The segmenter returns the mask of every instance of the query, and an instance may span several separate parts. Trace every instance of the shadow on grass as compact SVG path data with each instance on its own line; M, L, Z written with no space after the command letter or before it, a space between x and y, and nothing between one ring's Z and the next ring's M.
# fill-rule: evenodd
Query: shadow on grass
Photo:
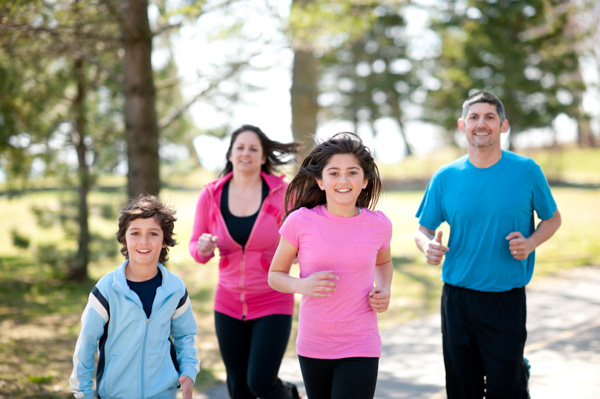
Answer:
M415 264L414 259L406 257L393 257L392 259L394 266L394 272L399 273L404 275L410 279L418 283L423 285L426 289L428 291L433 289L437 289L437 285L431 275L420 272L415 271L422 267L423 268L428 268L431 266L424 266ZM408 265L414 266L414 268L407 268Z
M14 321L25 322L41 317L53 314L64 314L81 313L87 301L87 297L94 284L91 280L80 283L65 281L48 277L48 273L44 271L42 267L38 267L28 258L16 257L0 257L0 321L9 319Z
M389 311L382 314L381 320L384 321L386 326L404 322L430 314L438 310L439 306L439 299L441 291L441 285L439 273L440 269L429 265L422 264L414 258L404 257L393 257L392 259L394 266L394 274L392 286L392 299Z
M79 329L79 319L87 301L87 297L94 283L92 280L81 283L68 282L48 277L49 271L35 262L31 258L16 256L2 256L0 260L0 327L4 333L0 347L0 398L64 398L73 397L68 392L68 380L72 366L72 355Z

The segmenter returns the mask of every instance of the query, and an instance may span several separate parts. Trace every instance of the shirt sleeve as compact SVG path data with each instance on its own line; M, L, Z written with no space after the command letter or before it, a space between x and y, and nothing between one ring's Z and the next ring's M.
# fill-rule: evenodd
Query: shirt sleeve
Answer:
M545 220L552 218L557 210L557 206L550 189L548 182L539 165L535 164L534 168L532 168L533 190L533 206L539 218Z
M181 375L187 376L195 382L196 377L200 369L200 362L197 357L197 348L196 344L197 324L194 317L187 289L185 291L178 304L177 308L172 317L171 322L171 332Z
M439 173L436 173L431 179L426 189L421 203L415 216L419 219L419 224L424 227L431 230L436 230L444 220L441 198L440 177Z
M392 237L393 230L393 226L391 220L382 212L380 212L385 224L384 228L385 236L384 241L380 249L380 250L384 250L388 248L390 245Z
M289 215L283 223L279 231L281 236L287 240L291 244L297 248L299 247L299 240L297 227L299 223L299 219L301 219L300 210L296 210Z
M89 296L88 302L83 312L81 319L82 327L76 345L73 357L73 370L70 379L70 388L76 398L92 399L94 395L93 381L95 356L98 341L105 332L105 326L109 320L109 311L108 302L105 297L96 286L95 286Z
M199 263L207 263L214 255L214 253L207 257L201 255L197 248L197 243L198 239L202 234L210 231L210 212L212 204L210 203L211 199L209 188L204 188L201 192L197 202L192 234L189 243L189 251L192 257Z

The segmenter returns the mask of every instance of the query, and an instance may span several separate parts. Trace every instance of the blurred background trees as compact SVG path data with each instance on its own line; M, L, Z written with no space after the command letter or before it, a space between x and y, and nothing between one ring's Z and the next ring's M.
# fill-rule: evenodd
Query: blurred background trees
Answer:
M582 93L586 88L581 76L577 48L578 34L572 27L577 11L575 2L543 0L525 1L499 0L495 2L474 1L458 2L446 2L443 9L435 10L434 28L440 35L442 41L441 50L435 61L433 75L439 82L439 89L430 92L425 106L432 111L429 116L432 121L442 124L448 132L453 132L456 125L456 111L460 105L456 99L463 99L472 88L485 88L493 92L503 100L511 127L511 140L515 135L533 128L550 127L558 114L576 115L581 106Z
M88 203L88 193L98 187L98 177L110 175L126 176L126 186L113 187L129 198L143 192L158 193L175 175L188 173L199 166L194 140L201 134L222 137L234 127L232 109L245 101L246 94L262 90L269 82L255 82L252 74L288 66L289 87L278 88L289 96L289 121L277 129L295 139L309 150L317 132L333 120L373 139L390 127L401 137L397 152L406 157L418 150L420 132L414 128L416 122L432 123L445 133L439 139L456 146L456 122L462 101L473 90L490 89L504 101L511 126L511 148L517 136L535 129L548 129L558 135L556 119L566 117L576 125L578 146L597 147L600 128L597 85L600 72L600 4L594 0L497 0L493 1L393 0L291 0L287 3L274 0L75 0L35 1L19 0L0 3L0 174L3 194L19 194L32 187L73 188L56 220L64 222L70 238L77 241L77 251L69 256L67 276L76 279L86 278L95 237L88 224L90 212L101 212ZM210 53L188 46L188 66L177 57L183 32L195 31L219 50ZM281 98L268 98L261 107L267 108ZM204 122L222 114L217 125ZM201 115L189 111L201 102ZM285 116L269 114L268 118L286 120ZM267 52L277 54L269 59L264 57Z

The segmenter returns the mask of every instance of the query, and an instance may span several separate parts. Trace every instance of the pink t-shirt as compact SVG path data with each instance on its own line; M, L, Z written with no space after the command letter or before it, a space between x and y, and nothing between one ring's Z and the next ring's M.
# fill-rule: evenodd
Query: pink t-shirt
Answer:
M368 304L368 294L374 283L375 265L378 251L388 248L391 239L392 229L391 221L381 212L361 208L361 214L351 218L339 217L328 212L324 206L321 205L311 209L301 208L289 215L280 230L280 234L293 245L298 248L298 259L301 277L305 277L319 271L330 270L339 277L336 290L329 298L318 298L303 296L300 303L297 343L297 353L302 356L323 359L335 359L351 357L381 357L381 345L376 314Z

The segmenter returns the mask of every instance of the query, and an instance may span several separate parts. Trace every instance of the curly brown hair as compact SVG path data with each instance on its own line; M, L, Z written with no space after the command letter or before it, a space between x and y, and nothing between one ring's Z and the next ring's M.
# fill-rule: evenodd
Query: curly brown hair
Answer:
M177 220L175 216L176 210L162 202L157 196L142 194L137 197L126 206L119 210L120 214L118 228L116 235L118 242L122 244L121 253L129 260L129 254L127 249L125 236L130 223L134 220L140 218L144 219L153 218L158 222L163 232L163 242L166 246L161 251L159 258L159 262L164 265L167 261L169 248L177 244L176 240L173 238L174 234L174 222Z

